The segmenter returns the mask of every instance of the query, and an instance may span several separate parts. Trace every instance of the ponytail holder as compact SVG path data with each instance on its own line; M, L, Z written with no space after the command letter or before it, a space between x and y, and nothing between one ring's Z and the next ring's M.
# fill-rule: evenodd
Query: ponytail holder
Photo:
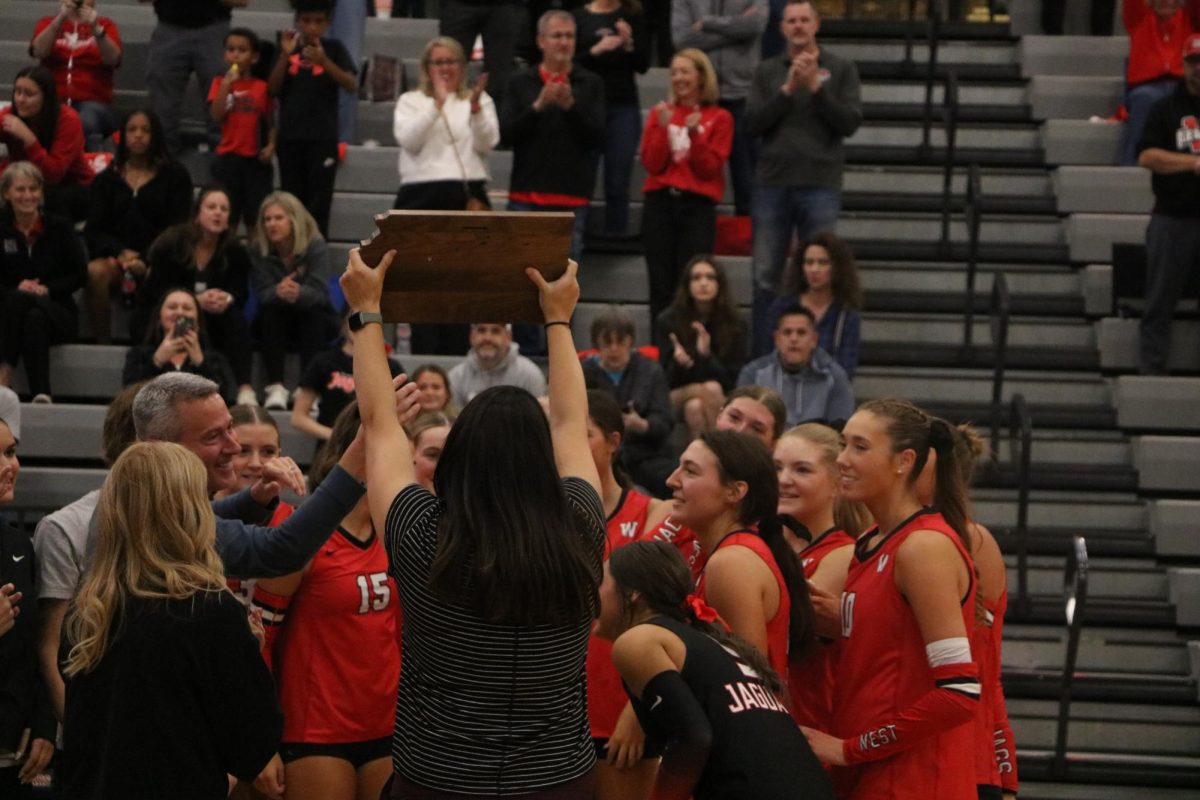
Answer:
M934 449L940 451L949 446L953 446L953 433L948 422L940 418L934 418L931 422L930 426L929 443Z
M696 620L711 624L716 622L719 618L718 613L701 598L694 594L689 594L685 600L685 604L689 614Z

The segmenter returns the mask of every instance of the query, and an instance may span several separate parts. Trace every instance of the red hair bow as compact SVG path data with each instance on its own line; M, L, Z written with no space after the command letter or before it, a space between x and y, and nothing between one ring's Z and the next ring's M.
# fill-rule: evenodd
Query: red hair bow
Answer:
M715 623L719 618L718 613L701 598L694 594L689 594L686 599L686 605L690 613L696 620L708 623Z

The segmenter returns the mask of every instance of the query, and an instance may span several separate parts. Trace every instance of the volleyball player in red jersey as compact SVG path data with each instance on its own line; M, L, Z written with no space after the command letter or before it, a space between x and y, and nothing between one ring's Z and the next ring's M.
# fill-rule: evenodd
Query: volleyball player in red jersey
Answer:
M805 580L794 553L783 538L777 513L778 486L771 454L760 440L733 431L716 431L704 433L689 445L666 484L673 492L672 517L692 529L708 558L696 587L698 595L715 608L733 632L759 649L782 677L787 675L789 654L799 658L812 644L813 622Z
M765 444L770 451L786 425L786 408L781 398L774 390L759 386L746 386L735 389L730 393L715 422L716 430L741 432L757 438ZM646 534L644 538L663 541L673 544L692 568L694 578L698 580L708 556L700 546L693 531L668 515L658 526Z
M779 484L779 514L800 523L800 533L792 531L785 520L783 534L796 552L807 580L824 591L840 596L853 552L854 536L866 528L867 515L861 504L845 501L840 497L836 461L840 448L840 435L835 429L820 423L805 423L785 432L775 445L775 463ZM823 639L805 659L790 659L788 681L794 719L800 724L825 730L829 727L831 699L836 661L837 639Z
M847 768L835 770L835 784L848 800L975 800L973 719L980 697L979 670L971 655L969 639L973 631L975 584L967 542L966 491L955 460L954 434L949 425L905 401L881 400L863 404L843 428L844 449L838 459L843 497L864 502L877 524L858 538L842 597L842 636L832 708L832 734L804 728L816 754L827 763ZM914 486L933 448L938 456L934 497L938 508L924 508Z
M645 737L612 660L612 643L593 634L590 638L586 664L589 725L597 755L595 798L599 800L636 800L649 797L657 771L657 752L647 752ZM606 560L613 551L637 540L647 530L665 517L669 505L626 486L613 471L624 431L621 409L611 393L598 390L588 390L588 443L600 478L601 498L606 518Z
M972 653L980 670L982 695L975 721L977 783L980 800L1001 800L1002 796L1015 797L1018 789L1014 740L1000 678L1003 623L1008 598L1006 569L1000 549L990 531L980 523L972 521L968 525L970 536L969 548L974 564L978 583L974 634L971 641ZM975 430L966 424L954 428L956 463L967 486L972 481L976 462L985 451L985 445ZM932 503L936 454L932 454L918 482L918 492L923 502Z
M273 775L290 800L361 800L378 797L391 772L390 747L400 669L396 583L388 576L388 557L371 521L368 503L364 495L301 573L257 582L253 600L262 607L269 638L273 640L272 661L285 723L276 765L282 764L283 776ZM357 434L359 423L357 404L351 403L339 415L309 472L310 483L318 485ZM369 660L358 657L364 651L373 654ZM255 784L261 789L266 778Z

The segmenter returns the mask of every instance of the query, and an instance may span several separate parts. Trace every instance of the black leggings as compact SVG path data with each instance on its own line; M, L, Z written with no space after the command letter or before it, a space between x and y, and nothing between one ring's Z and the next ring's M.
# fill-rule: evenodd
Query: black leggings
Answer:
M4 362L15 368L23 359L30 392L34 394L50 394L49 357L49 346L75 338L77 331L77 316L74 311L47 296L36 295L13 288L3 290L3 302L0 314L0 344Z

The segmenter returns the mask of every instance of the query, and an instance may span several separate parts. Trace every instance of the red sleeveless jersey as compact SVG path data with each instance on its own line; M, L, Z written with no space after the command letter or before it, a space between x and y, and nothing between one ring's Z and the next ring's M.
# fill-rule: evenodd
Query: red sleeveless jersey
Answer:
M227 578L226 583L235 596L245 605L249 607L253 596L256 579L249 579ZM296 510L289 504L280 500L265 526L271 528L276 527L289 517Z
M835 676L838 642L820 641L803 660L792 660L789 664L789 690L792 701L792 714L797 723L823 731L829 730L833 687ZM855 539L840 529L831 528L819 536L798 554L806 579L811 579L826 556L840 547L853 546Z
M290 606L275 648L275 675L284 716L283 741L313 743L357 742L392 736L400 663L397 629L398 599L394 582L388 575L388 557L377 534L363 543L339 528L318 550Z
M973 708L953 718L965 720L948 728L907 738L914 722L913 706L942 687L927 660L926 645L908 602L895 585L894 562L898 549L915 530L933 530L952 540L972 576L967 596L961 599L962 620L969 640L973 632L975 583L971 558L957 536L937 511L922 509L869 550L865 547L876 529L866 532L857 542L842 598L842 635L832 707L832 734L848 741L851 751L881 758L834 770L840 797L856 800L973 800L977 797ZM939 728L927 718L918 719L924 727ZM975 672L975 664L967 664L962 672ZM973 702L978 702L978 688L975 684Z
M1016 793L1018 788L1014 740L1007 712L1003 688L1000 680L1003 622L1008 598L1007 586L995 602L984 600L986 618L983 624L977 623L971 642L972 655L979 666L982 695L976 719L976 779L978 784L1002 787L1006 791Z
M693 580L698 582L709 557L703 550L694 532L689 528L674 520L669 514L661 523L652 530L645 533L642 538L646 540L655 540L667 542L675 546L692 569Z
M775 614L767 623L768 651L766 655L771 666L785 682L788 676L789 623L790 619L790 598L785 581L772 553L766 543L757 533L749 531L738 531L724 537L714 552L731 547L740 546L748 548L766 563L775 579L779 590L779 605ZM707 600L705 575L701 574L696 587L696 594L701 598Z
M616 722L628 699L620 677L612 662L612 642L594 636L590 638L586 665L588 712L592 738L607 739L612 735ZM651 498L633 490L625 490L618 506L606 522L606 559L612 551L641 537L645 529Z

